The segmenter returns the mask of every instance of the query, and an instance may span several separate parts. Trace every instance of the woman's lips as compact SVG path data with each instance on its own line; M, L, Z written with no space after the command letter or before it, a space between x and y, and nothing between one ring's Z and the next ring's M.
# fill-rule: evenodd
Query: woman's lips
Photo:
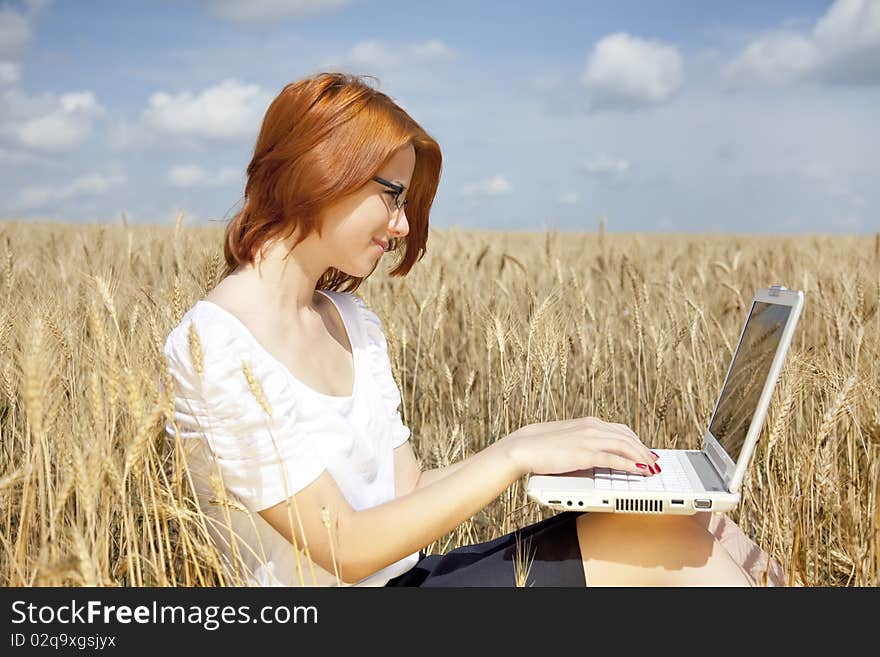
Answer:
M387 249L387 243L383 243L379 241L374 239L373 242L376 245L380 247L383 252Z

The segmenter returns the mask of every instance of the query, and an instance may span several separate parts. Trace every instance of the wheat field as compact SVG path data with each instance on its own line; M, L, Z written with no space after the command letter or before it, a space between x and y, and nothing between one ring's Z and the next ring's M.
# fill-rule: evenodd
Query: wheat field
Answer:
M464 458L527 423L588 416L629 425L650 448L699 448L754 289L777 283L805 291L806 302L747 477L740 507L728 515L783 566L790 584L812 586L877 586L880 578L880 237L774 237L475 231L453 228L432 231L426 256L405 279L388 277L392 253L357 292L383 321L393 370L402 395L401 412L424 468L440 466ZM173 386L162 357L163 340L189 307L217 283L222 270L222 226L187 226L181 215L172 227L0 221L0 295L0 586L210 586L236 584L223 573L189 482L180 445L164 436ZM524 497L524 478L482 511L425 549L430 553L490 539L553 514Z

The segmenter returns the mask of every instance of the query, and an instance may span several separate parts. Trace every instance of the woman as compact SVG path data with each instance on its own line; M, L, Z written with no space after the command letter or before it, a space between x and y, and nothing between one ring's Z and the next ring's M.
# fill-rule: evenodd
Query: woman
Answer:
M439 144L386 95L346 74L319 74L286 86L268 108L248 170L244 207L226 229L226 276L188 311L168 337L164 351L176 383L174 420L166 431L183 439L198 497L229 574L253 585L303 585L514 586L516 556L526 555L530 586L639 585L751 585L767 570L772 583L781 583L781 569L728 519L703 513L693 517L564 512L491 541L425 557L421 550L488 505L524 474L561 472L603 466L649 476L660 470L657 458L628 427L591 418L527 425L469 458L439 470L420 470L398 410L400 394L392 375L381 321L353 291L373 272L384 252L400 247L401 261L391 275L404 276L425 253L429 212L438 185L442 160Z

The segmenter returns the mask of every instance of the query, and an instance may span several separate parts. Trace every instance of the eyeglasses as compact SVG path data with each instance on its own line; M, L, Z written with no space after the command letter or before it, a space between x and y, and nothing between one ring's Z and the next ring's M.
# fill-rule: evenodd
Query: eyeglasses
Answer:
M409 204L407 199L400 201L400 196L406 189L405 187L391 182L379 177L374 177L372 180L377 182L389 188L393 191L394 205L397 211ZM390 194L392 192L385 192Z

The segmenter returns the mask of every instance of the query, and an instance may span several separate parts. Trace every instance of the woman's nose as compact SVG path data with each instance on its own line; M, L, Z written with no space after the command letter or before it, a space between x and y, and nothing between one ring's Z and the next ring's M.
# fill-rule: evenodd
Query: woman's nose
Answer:
M393 216L389 224L393 232L397 235L402 237L407 235L409 231L409 227L404 208L401 208L397 213L396 217Z

